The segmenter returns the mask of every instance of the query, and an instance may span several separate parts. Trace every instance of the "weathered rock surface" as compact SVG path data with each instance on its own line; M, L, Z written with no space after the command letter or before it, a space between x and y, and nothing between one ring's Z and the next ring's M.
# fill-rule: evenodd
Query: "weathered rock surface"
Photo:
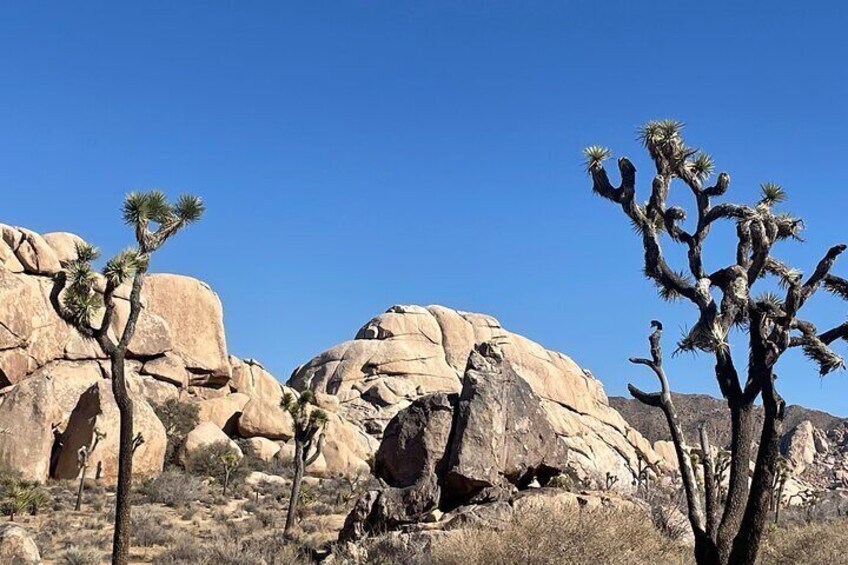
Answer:
M13 523L0 524L0 563L8 565L37 565L42 563L38 548L32 536L22 527Z
M781 452L786 457L795 473L799 475L810 465L814 462L817 451L815 446L814 433L814 428L811 422L805 420L784 436L781 443Z
M341 541L358 539L374 531L387 531L402 525L423 521L425 514L474 504L509 500L518 490L526 488L532 480L545 484L549 479L565 470L568 456L566 447L549 424L539 398L525 381L515 374L498 346L487 342L476 347L469 357L460 394L435 393L418 399L395 416L386 428L383 440L375 458L375 474L390 486L364 494L348 517L340 536Z
M105 435L89 457L89 469L94 477L108 483L116 482L118 471L119 413L109 380L101 380L84 392L70 417L67 428L61 439L62 446L54 473L55 478L70 479L78 477L80 470L77 452L82 446L91 446L96 430ZM154 476L162 472L167 442L165 428L145 399L137 396L133 400L133 421L135 434L140 434L144 441L133 454L133 475L140 478Z
M277 455L280 451L282 446L278 443L263 437L255 437L246 440L247 444L255 457L266 462L271 462Z
M288 383L298 390L309 388L318 393L338 396L339 402L338 415L379 439L391 418L416 399L432 392L458 393L462 386L461 380L468 357L475 345L487 341L497 343L517 376L524 380L539 397L549 424L571 452L571 465L581 478L593 479L610 473L620 478L619 485L630 485L640 457L650 463L659 460L650 444L610 407L601 383L563 354L547 350L534 342L503 329L496 319L485 315L462 312L439 306L395 306L373 319L358 331L354 340L339 344L320 354L298 369Z
M194 428L187 436L179 455L180 460L183 464L201 449L213 444L222 442L226 443L237 452L239 457L243 456L242 451L235 442L230 439L221 429L211 422L203 422Z
M238 433L244 438L259 437L265 437L269 439L286 441L294 437L292 416L278 404L259 398L253 398L246 403L241 414L238 419Z

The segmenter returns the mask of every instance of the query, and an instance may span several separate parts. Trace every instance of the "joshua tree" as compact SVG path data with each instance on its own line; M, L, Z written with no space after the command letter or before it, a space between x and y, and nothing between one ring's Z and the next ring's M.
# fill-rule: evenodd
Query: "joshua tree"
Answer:
M77 258L64 264L64 270L56 276L51 297L53 306L62 318L77 329L84 337L94 340L109 358L111 366L112 389L119 412L120 425L119 440L119 461L112 560L113 565L126 565L129 551L130 499L132 476L132 455L138 444L133 432L133 401L128 391L125 374L125 362L128 346L134 334L141 310L141 294L151 255L182 228L200 219L204 210L203 202L195 196L184 195L171 205L161 191L152 191L145 193L131 193L126 198L122 209L124 221L135 230L136 247L125 250L106 262L102 272L102 283L91 265L99 256L97 249L87 244L77 245ZM126 283L132 284L129 297L130 311L123 329L117 337L110 333L115 315L116 289Z
M8 513L10 521L14 521L16 515L28 511L33 515L37 513L39 509L49 501L46 493L37 482L6 478L0 488L3 505Z
M779 457L773 486L774 496L773 502L772 504L774 512L774 523L779 525L780 513L784 489L787 481L790 476L790 470L787 459L784 457Z
M295 467L289 504L284 531L286 536L290 535L295 519L301 484L305 469L317 460L321 453L324 439L323 429L327 421L327 414L313 406L313 393L306 389L296 400L291 393L286 393L281 402L281 406L288 411L293 420L295 446L294 463ZM317 443L314 441L317 435Z
M847 247L839 244L828 250L808 277L772 256L772 249L780 240L798 239L804 223L799 219L773 209L787 197L781 186L762 184L762 198L752 206L729 203L712 204L729 189L730 177L722 172L713 185L705 186L714 168L710 156L685 145L680 122L666 120L647 123L639 134L656 168L649 199L643 204L636 199L636 168L626 157L618 160L621 184L613 187L602 162L610 156L610 150L595 145L584 150L595 193L621 207L642 240L644 251L644 272L665 299L683 299L695 305L697 319L678 345L678 351L706 353L715 359L715 377L727 404L731 422L729 487L722 509L717 503L715 479L710 472L705 477L706 500L703 506L698 494L694 470L682 450L686 442L676 414L663 368L660 341L663 326L655 321L650 343L651 359L630 359L651 369L660 380L661 392L648 394L631 385L630 393L642 403L663 410L674 442L688 503L688 515L696 540L695 554L698 564L754 564L773 492L785 403L777 391L775 365L789 347L800 347L819 367L822 376L843 366L843 360L828 347L836 340L848 338L848 322L820 334L811 322L799 318L802 307L820 287L848 299L848 281L830 274L833 263ZM703 246L713 224L724 220L734 223L736 232L735 262L709 273L703 261ZM694 196L696 214L691 232L681 225L687 214L681 207L666 205L671 184L677 178ZM748 340L747 376L741 380L729 343L731 329ZM672 270L660 246L661 237L684 248L688 256L687 272ZM754 294L752 286L767 276L777 277L784 289L781 297L774 293ZM754 403L761 397L764 414L762 429L755 430ZM755 436L759 443L753 475L749 484L749 469Z
M78 460L80 467L80 483L78 489L77 497L75 505L75 511L80 511L81 507L85 483L90 457L103 437L105 437L105 433L101 432L99 429L95 428L93 437L90 445L81 447L78 451Z

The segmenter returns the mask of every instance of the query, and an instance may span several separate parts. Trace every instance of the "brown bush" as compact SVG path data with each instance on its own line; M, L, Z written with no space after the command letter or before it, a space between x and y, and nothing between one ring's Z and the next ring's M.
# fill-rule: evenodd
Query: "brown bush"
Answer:
M670 540L655 529L646 515L638 510L623 510L607 509L579 511L571 507L557 507L553 505L543 511L536 509L517 512L513 520L503 531L483 530L467 530L448 536L432 544L432 562L439 565L502 565L520 563L524 565L550 565L566 563L573 565L653 565L660 563L671 565L692 563L691 550Z
M802 525L792 525L771 529L766 536L759 558L758 563L765 565L848 565L848 519L842 518L833 520Z

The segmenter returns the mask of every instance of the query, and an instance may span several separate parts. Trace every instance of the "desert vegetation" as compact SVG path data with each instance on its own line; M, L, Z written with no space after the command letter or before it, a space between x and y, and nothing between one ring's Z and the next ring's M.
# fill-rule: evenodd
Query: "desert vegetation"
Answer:
M630 384L629 391L639 402L663 411L675 449L687 504L687 513L695 539L695 559L700 564L754 564L765 531L778 471L779 449L785 415L785 402L778 392L776 367L780 358L789 348L798 347L817 365L821 376L844 367L844 361L830 347L835 341L848 338L848 323L820 332L812 322L801 317L802 306L821 288L848 299L848 281L831 273L836 260L847 248L843 243L829 248L805 278L802 271L775 258L774 247L782 241L799 238L805 222L789 214L775 210L788 196L778 184L763 183L761 199L751 206L713 202L729 190L730 176L722 171L711 186L706 184L715 170L711 156L686 144L682 134L683 124L673 120L650 121L638 133L656 168L647 202L641 205L636 198L636 170L631 161L623 157L618 160L620 186L613 186L602 163L612 155L608 149L596 145L585 149L586 165L595 193L620 207L643 240L645 273L665 300L684 299L694 305L698 318L677 344L677 351L708 354L715 358L715 377L725 399L731 424L728 487L722 492L705 426L699 429L700 438L685 438L662 363L662 322L651 321L650 358L631 358L632 363L649 367L660 383L660 392L647 393ZM736 234L735 263L708 273L703 256L705 243L714 224L724 221L734 223ZM691 191L695 205L694 229L687 231L683 224L688 215L682 207L667 205L672 182L679 181ZM746 338L749 354L746 378L741 378L729 344L734 330ZM674 270L668 263L660 245L661 237L684 247L689 261L684 270ZM770 291L756 294L755 283L770 276L776 278L783 287L783 296ZM763 406L763 423L755 427L754 406L759 399ZM695 462L684 447L700 443L700 457ZM696 475L698 463L703 476L701 489ZM756 463L749 483L749 466L753 459Z

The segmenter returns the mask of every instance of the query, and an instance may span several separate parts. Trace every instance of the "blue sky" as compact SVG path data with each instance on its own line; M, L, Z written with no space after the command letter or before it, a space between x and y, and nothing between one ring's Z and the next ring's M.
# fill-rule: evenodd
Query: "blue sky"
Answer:
M786 208L807 219L806 243L787 245L777 254L809 270L831 243L848 240L843 162L848 139L846 10L845 4L690 2L317 2L6 3L0 11L0 184L3 196L1 221L43 231L74 231L112 253L129 243L132 235L119 222L118 207L127 190L159 187L174 195L186 191L202 195L209 206L205 221L176 238L154 259L154 270L189 274L208 281L224 300L229 346L236 355L259 358L283 380L295 366L335 343L352 337L362 323L395 303L434 303L493 314L508 328L570 355L604 381L609 394L622 394L628 379L650 389L650 375L628 365L626 357L645 353L649 319L661 318L670 330L667 348L694 314L688 304L662 304L640 273L640 244L619 210L593 196L581 165L580 148L598 142L635 159L644 195L651 169L633 133L646 120L668 116L686 122L688 142L709 152L733 178L731 197L751 202L761 181L779 182L791 193ZM815 369L793 352L780 363L780 386L786 399L848 416L848 375L839 372L821 381ZM667 362L676 391L717 393L709 361L683 357ZM807 311L822 328L844 320L848 305L820 296ZM731 233L717 230L708 267L731 259ZM745 347L736 344L737 363L745 366ZM837 269L848 276L848 260Z

